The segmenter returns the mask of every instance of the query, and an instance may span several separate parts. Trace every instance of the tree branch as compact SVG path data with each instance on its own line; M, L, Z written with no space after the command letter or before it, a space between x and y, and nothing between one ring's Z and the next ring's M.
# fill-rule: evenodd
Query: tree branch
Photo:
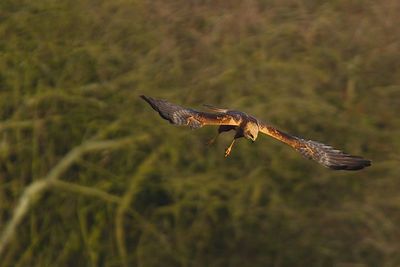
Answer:
M6 247L14 236L17 228L29 210L29 207L35 204L36 200L40 197L43 192L52 186L59 186L62 184L65 186L67 184L61 183L57 182L61 174L65 172L71 165L83 155L89 152L106 149L114 149L123 147L137 139L146 139L145 135L137 138L123 138L118 140L100 141L89 141L73 149L68 153L65 156L48 174L44 179L38 180L26 187L21 196L11 218L6 225L0 237L0 256L2 255ZM110 199L110 195L105 195L98 192L91 191L89 194L104 198L105 197ZM77 190L81 192L83 188L69 185L67 187L72 190ZM116 199L111 197L115 203ZM86 193L90 191L85 190Z
M135 195L138 191L140 187L140 183L146 178L145 174L153 168L151 167L158 158L161 152L164 147L160 147L154 151L142 162L134 176L131 178L131 182L126 192L123 197L121 202L117 209L115 221L115 227L118 251L122 262L122 266L129 266L125 241L124 221L125 213L130 210L131 203Z
M35 121L29 120L25 120L23 121L6 121L0 122L0 131L7 129L18 128L27 128L32 127L35 123Z
M119 204L121 202L121 198L118 196L113 195L99 189L80 185L63 181L59 180L52 180L49 185L54 188L68 191L88 196L96 197L101 199L107 202Z

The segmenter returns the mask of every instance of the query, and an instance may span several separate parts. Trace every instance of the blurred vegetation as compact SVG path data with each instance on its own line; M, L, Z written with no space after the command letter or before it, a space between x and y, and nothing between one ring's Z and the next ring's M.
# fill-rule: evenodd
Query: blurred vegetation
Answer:
M0 9L0 231L4 232L24 192L29 196L29 186L42 181L51 181L32 201L0 257L1 266L314 266L400 266L400 190L400 2L396 0L369 1L349 0L318 1L292 0L197 1L193 0L158 1L109 1L1 0ZM227 160L222 155L233 134L226 134L211 148L203 144L216 133L212 127L194 131L169 125L137 97L141 94L164 98L183 105L198 108L204 103L243 110L290 133L326 143L373 160L373 166L360 172L334 172L304 159L296 152L274 140L261 136L254 145L242 139Z

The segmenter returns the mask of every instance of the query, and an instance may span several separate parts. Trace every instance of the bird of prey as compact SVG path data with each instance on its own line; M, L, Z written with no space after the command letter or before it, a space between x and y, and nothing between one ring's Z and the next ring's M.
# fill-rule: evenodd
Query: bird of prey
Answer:
M371 165L371 161L358 156L350 155L327 145L315 141L303 139L286 133L266 124L254 117L240 111L214 107L209 105L204 105L213 112L204 112L182 107L164 100L156 99L142 95L141 98L145 100L152 108L158 112L161 117L176 125L185 125L193 129L201 127L205 125L219 125L218 132L216 137L211 139L209 143L213 142L220 133L234 130L236 133L233 140L225 152L225 158L230 154L236 139L243 137L254 142L257 138L259 132L268 135L290 146L299 152L306 158L314 160L328 168L336 170L359 170Z

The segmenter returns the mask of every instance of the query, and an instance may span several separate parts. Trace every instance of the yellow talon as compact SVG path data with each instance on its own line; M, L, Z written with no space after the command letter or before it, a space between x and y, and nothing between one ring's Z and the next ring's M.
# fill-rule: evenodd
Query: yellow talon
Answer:
M230 145L226 150L225 153L225 157L229 156L231 152L231 151L236 139L234 139Z

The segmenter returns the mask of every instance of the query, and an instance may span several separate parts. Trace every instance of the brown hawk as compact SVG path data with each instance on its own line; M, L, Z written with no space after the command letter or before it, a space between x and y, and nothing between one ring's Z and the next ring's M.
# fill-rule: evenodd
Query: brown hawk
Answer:
M219 108L207 105L204 105L214 112L203 112L188 108L182 107L164 100L156 99L142 95L141 97L155 110L159 113L161 117L176 125L186 125L192 128L199 128L205 125L219 125L218 131L218 135L208 143L212 143L220 133L232 130L236 132L233 140L225 152L225 158L229 155L236 139L243 137L254 142L257 138L259 132L266 134L292 147L299 152L305 157L316 161L326 167L336 170L359 170L371 165L371 161L360 157L347 154L330 146L315 141L303 139L283 132L273 127L262 122L256 118L240 111Z

